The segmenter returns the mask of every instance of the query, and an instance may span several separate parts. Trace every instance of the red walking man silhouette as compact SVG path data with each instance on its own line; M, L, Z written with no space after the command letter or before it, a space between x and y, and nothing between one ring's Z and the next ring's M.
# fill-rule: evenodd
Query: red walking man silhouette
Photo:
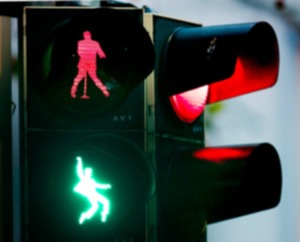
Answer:
M106 58L106 55L100 46L99 42L92 40L91 33L90 31L84 31L83 34L84 39L79 41L78 40L77 52L80 58L78 65L77 64L78 69L78 73L73 82L71 89L71 97L76 99L76 94L79 83L84 79L84 95L80 98L87 99L90 97L86 95L87 89L87 73L89 75L97 87L101 90L103 94L107 97L109 96L109 92L106 87L97 76L96 72L97 68L97 54L101 58Z

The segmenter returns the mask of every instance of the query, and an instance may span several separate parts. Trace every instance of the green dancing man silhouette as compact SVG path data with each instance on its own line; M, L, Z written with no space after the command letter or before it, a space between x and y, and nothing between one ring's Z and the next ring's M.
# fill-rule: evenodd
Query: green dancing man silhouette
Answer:
M105 223L108 213L109 215L109 208L110 204L108 199L99 193L98 193L97 189L110 189L112 185L108 184L101 184L96 182L92 177L92 170L91 168L87 168L83 169L82 157L76 157L77 161L77 174L80 180L78 184L74 187L74 191L86 197L89 201L91 205L91 208L85 212L82 213L80 217L79 222L81 224L87 219L89 219L96 213L99 208L99 203L102 204L101 221Z

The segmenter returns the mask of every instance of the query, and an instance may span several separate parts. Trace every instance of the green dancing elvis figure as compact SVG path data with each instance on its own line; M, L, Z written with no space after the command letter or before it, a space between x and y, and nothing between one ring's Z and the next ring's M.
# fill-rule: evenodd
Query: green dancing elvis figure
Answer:
M102 204L101 221L105 223L108 213L109 215L109 208L110 204L108 199L98 192L97 189L110 189L112 185L108 184L101 184L96 182L92 177L92 168L87 168L83 169L82 157L76 157L77 161L77 169L76 167L77 174L80 180L78 184L74 187L74 191L86 197L89 201L92 207L86 211L82 213L79 219L79 223L82 224L86 219L90 219L97 211L99 208L99 203Z

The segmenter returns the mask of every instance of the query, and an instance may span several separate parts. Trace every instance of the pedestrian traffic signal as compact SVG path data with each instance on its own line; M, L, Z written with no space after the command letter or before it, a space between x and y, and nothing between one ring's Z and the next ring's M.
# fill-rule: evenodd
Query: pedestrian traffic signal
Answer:
M127 241L146 241L147 209L148 204L155 191L155 176L154 167L146 152L146 133L144 118L146 107L144 96L145 89L144 80L154 67L154 48L148 33L143 26L143 10L131 8L127 9L63 7L29 7L24 9L25 31L25 83L26 89L25 158L24 197L23 240L33 242L110 241L114 242Z
M123 133L117 132L113 133L61 131L54 131L50 132L29 132L27 155L27 213L26 218L28 222L26 235L29 241L100 241L128 241L132 240L145 241L145 230L146 224L145 211L146 205L153 195L155 187L155 179L153 167L143 148L143 138L141 134Z
M99 121L101 118L101 128L116 126L113 121L121 116L128 116L128 110L134 105L138 105L135 100L128 101L131 96L140 95L143 100L142 90L137 88L153 69L154 61L154 53L152 41L143 26L143 11L139 9L116 10L108 8L93 9L87 8L67 8L58 7L54 8L26 8L26 18L28 29L26 29L26 66L33 66L27 70L27 99L29 103L28 108L28 125L42 128L45 124L49 127L83 129L82 120L90 128L100 128ZM44 19L43 28L37 23L37 19ZM143 111L137 119L143 119ZM135 95L128 95L135 92ZM97 115L98 120L94 121ZM108 111L112 115L107 115Z

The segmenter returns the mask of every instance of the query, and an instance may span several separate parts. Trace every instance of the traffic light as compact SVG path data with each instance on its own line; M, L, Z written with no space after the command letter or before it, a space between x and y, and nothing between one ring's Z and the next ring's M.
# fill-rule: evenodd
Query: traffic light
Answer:
M131 242L135 241L172 242L206 242L206 224L274 207L280 201L281 175L279 157L274 147L268 143L219 147L205 147L204 137L204 109L208 104L272 86L277 80L279 58L276 36L271 26L265 22L215 27L204 27L196 24L148 13L136 8L28 7L24 9L25 124L24 145L23 240L33 242L48 241Z
M130 8L126 9L66 7L26 7L24 11L25 89L25 148L24 167L23 228L22 241L38 242L69 241L111 241L115 242L126 241L145 241L146 236L147 210L148 203L155 190L155 177L154 167L146 152L146 135L144 119L145 111L144 88L144 80L154 68L154 49L150 38L143 24L143 10Z
M149 13L148 18L149 29L153 29L153 38L156 55L154 75L155 91L155 135L157 184L157 241L188 242L206 241L206 230L207 224L256 212L276 206L279 202L281 190L281 175L280 160L275 148L269 143L230 145L222 147L206 147L204 140L205 135L204 130L205 106L220 101L273 86L277 80L279 65L278 45L276 35L272 27L265 22L238 24L219 26L203 26L197 24Z
M205 230L207 224L217 222L274 207L279 203L281 187L281 173L279 157L274 147L266 142L261 144L233 146L227 147L208 147L195 149L183 148L175 153L170 161L168 175L167 173L165 194L167 214L170 227L172 229L174 238L172 241L197 241Z
M277 39L273 29L267 22L259 22L257 23L235 24L222 26L200 27L184 27L177 29L172 35L167 47L164 66L162 69L164 73L164 87L169 96L171 105L179 118L188 123L194 122L201 112L193 115L189 112L197 110L188 107L194 105L198 107L198 111L201 111L205 105L241 95L273 86L276 82L278 73L279 59ZM196 103L194 96L201 96ZM190 99L191 105L185 105ZM185 108L185 112L180 110Z

